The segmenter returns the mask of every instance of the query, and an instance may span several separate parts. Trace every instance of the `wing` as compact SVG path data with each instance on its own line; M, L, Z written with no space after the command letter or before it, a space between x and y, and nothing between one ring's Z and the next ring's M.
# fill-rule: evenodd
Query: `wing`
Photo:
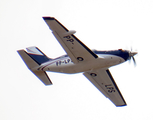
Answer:
M99 70L94 70L89 72L85 72L84 74L97 88L101 92L108 98L117 106L125 106L126 104L126 103L123 97L116 84L109 70L107 69L108 70L104 69L97 69Z
M71 58L74 63L78 63L78 62L91 60L97 58L98 56L94 53L85 45L75 36L73 34L76 32L74 31L70 31L66 28L58 21L55 18L51 17L43 17L43 18L49 27L52 31L54 35L57 39L58 41L66 52L67 52L68 56Z

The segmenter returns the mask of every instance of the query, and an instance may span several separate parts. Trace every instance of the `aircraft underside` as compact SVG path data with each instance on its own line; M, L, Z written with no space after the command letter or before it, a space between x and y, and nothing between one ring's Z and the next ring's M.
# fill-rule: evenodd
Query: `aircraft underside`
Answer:
M104 68L108 68L110 67L121 63L124 62L124 59L118 56L106 55L99 55L99 58L96 59L91 61L78 63L79 64L74 64L69 57L63 59L52 60L44 64L43 64L37 68L38 70L47 71L55 72L66 73L77 73L86 71L90 71L94 69ZM100 57L101 56L103 57Z

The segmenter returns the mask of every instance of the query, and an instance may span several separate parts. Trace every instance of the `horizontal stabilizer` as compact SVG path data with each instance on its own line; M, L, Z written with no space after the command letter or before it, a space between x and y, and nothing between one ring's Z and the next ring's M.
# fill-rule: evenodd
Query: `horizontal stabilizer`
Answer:
M45 85L51 85L52 83L50 79L45 71L40 71L36 70L38 71L32 71Z
M27 66L31 71L32 73L33 71L33 75L34 74L46 85L51 85L52 83L47 74L45 71L40 71L36 69L35 68L39 66L39 64L24 50L19 50L17 51Z

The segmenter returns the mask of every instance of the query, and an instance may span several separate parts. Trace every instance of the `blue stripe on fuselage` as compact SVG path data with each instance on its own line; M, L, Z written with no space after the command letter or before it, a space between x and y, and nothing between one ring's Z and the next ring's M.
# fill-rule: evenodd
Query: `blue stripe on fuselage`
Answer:
M94 50L92 51L96 54L106 54L115 55L121 57L126 61L129 57L129 52L125 50L119 50L105 51L100 51Z

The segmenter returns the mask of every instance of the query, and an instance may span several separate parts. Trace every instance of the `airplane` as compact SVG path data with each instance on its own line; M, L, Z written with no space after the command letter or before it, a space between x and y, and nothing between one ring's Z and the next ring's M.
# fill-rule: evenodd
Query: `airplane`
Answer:
M114 105L118 107L127 105L120 91L109 70L110 67L113 66L117 65L129 60L133 59L134 63L136 64L134 57L134 56L138 53L131 50L125 50L121 49L115 50L105 50L101 51L97 50L92 50L90 49L74 35L77 32L73 30L69 30L56 19L53 17L43 17L44 20L55 37L63 48L67 54L54 59L50 58L43 53L39 48L34 46L26 48L26 50L22 49L17 51L30 71L34 74L46 85L51 85L52 83L46 72L47 71L62 73L66 73L70 74L77 73L83 73L83 74L105 97L110 99L114 104Z

